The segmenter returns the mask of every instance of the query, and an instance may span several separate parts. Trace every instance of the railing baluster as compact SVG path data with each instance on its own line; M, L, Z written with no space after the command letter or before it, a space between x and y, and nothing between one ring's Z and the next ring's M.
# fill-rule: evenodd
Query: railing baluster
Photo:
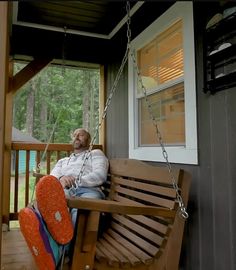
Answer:
M36 172L40 172L40 169L38 166L40 163L40 150L37 150L36 155L36 170L39 170L39 171Z
M47 170L47 174L50 174L50 167L51 155L51 151L47 151L47 155L45 156L47 156L46 165Z
M14 193L14 213L17 213L18 211L18 195L19 179L19 150L16 150L15 153L15 176Z
M25 206L27 206L29 202L29 178L30 162L30 150L26 150L26 164L25 179Z
M60 159L61 155L61 151L57 151L56 154L57 152L57 161Z

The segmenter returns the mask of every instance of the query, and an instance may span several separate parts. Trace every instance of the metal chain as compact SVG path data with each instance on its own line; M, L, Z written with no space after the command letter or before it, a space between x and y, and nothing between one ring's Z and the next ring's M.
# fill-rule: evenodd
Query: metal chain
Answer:
M126 25L127 23L127 49L130 50L131 38L131 27L130 29L131 22L130 9L130 5L129 1L127 1L126 6L127 20Z
M128 1L127 2L126 8L127 14L127 39L128 39L126 51L123 58L119 69L109 95L106 101L105 107L100 121L96 127L95 132L85 156L85 157L82 164L81 169L77 178L74 185L69 189L69 193L72 197L73 196L76 189L77 187L78 189L80 182L81 184L81 178L84 172L85 168L85 166L93 148L93 146L97 137L100 128L103 122L106 117L108 108L109 108L112 98L117 88L118 83L123 72L124 68L125 65L128 59L130 48L130 37L131 39L130 23L131 19L130 18L130 5Z
M159 141L162 150L162 154L165 160L172 183L174 190L175 188L176 194L176 198L179 205L180 213L180 214L183 218L187 219L189 215L188 214L182 198L180 194L180 190L177 183L174 175L172 169L172 167L168 159L168 154L165 148L162 137L160 131L158 127L158 121L155 116L153 110L152 105L151 107L150 101L147 95L147 91L146 88L143 83L141 76L134 53L131 50L130 54L133 60L134 67L135 67L138 78L138 81L141 85L142 91L144 95L148 110L151 119L156 131L157 140Z
M53 128L48 141L41 158L39 163L37 165L36 172L39 173L41 168L41 159L42 161L45 157L47 150L52 139L53 134L54 134L57 123L59 120L61 112L62 112L63 106L61 106L61 107L58 114L55 122L53 126ZM64 37L62 51L62 76L65 77L65 47L67 32L67 28L68 27L64 26ZM65 101L64 99L64 102L61 104L63 105Z
M53 128L50 135L49 140L48 140L45 148L43 152L39 162L36 167L36 173L40 173L41 168L42 166L41 161L44 160L45 157L50 143L54 134L57 124L60 118L60 116L64 107L65 100L63 100L62 105L60 108L59 112L57 116L56 120L53 125ZM65 77L65 43L66 41L67 29L65 25L64 30L64 38L62 52L62 76ZM36 186L36 182L35 181L33 188L31 198L31 202L33 201L34 197L35 190Z
M183 218L187 219L189 215L188 214L182 198L180 194L180 190L179 188L172 170L172 167L168 159L168 155L164 145L162 137L158 127L158 122L154 114L153 109L148 98L146 89L143 83L134 53L132 53L130 44L131 36L131 32L130 25L131 21L130 12L130 4L128 0L126 5L127 19L127 46L125 54L118 72L112 88L109 95L100 121L96 128L95 133L91 142L89 148L87 152L78 177L76 180L75 185L70 190L70 194L73 195L73 192L78 186L81 181L81 178L84 172L86 163L89 157L90 153L92 149L100 128L107 114L107 111L109 107L114 93L117 87L118 82L120 78L126 63L130 54L133 60L134 66L136 69L137 74L139 83L141 84L142 90L144 94L150 117L156 130L156 134L162 150L162 153L167 165L168 171L169 172L173 187L176 192L176 199L179 205L180 214Z

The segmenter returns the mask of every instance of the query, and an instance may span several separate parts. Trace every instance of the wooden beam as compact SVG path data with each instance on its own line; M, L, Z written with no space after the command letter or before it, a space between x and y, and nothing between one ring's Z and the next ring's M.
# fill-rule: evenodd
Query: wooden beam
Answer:
M11 79L10 80L10 86L9 91L11 91L14 95L18 89L19 89L37 74L44 68L53 60L51 59L34 59L25 67L21 70Z
M8 87L8 72L9 64L8 66L9 56L9 23L10 2L6 1L0 1L0 38L1 36L0 43L0 227L2 231L2 217L3 193L3 176L4 160L5 138L5 133L4 129L5 125L6 107L6 94ZM2 232L0 235L0 253L1 255L2 240ZM0 266L1 264L1 256L0 257Z

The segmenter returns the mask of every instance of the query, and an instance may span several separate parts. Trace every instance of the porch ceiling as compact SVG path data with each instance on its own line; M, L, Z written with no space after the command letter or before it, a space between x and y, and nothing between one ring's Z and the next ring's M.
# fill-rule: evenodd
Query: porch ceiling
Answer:
M35 57L34 56L42 55L58 59L62 59L63 55L62 51L64 45L64 57L69 60L77 60L100 63L109 58L108 49L112 50L123 49L126 43L126 18L127 14L126 7L126 1L110 1L102 0L80 1L26 1L13 1L12 26L11 41L12 39L11 54L16 57L20 55ZM145 28L176 1L130 1L130 11L132 27L132 39ZM121 42L120 36L123 37Z
M64 31L65 28L75 34L97 36L103 38L108 38L109 34L115 29L126 15L126 5L125 1L112 1L97 0L93 1L16 1L14 4L14 11L15 15L13 24L49 29L53 29L59 31ZM136 3L131 1L130 3L131 10L136 4L135 10L142 6L143 2Z

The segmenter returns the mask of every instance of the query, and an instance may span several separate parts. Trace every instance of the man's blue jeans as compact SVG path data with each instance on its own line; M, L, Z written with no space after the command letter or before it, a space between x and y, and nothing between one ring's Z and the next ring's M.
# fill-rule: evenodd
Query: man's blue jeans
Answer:
M87 188L89 187L79 187L76 189L74 189L73 196L76 197L88 198L95 199L104 199L105 197L103 193L100 189L100 188L93 187ZM78 209L74 208L70 210L71 214L72 221L74 226L75 226L77 215L77 210ZM69 195L69 191L68 189L64 189L65 195L67 196L71 196Z

